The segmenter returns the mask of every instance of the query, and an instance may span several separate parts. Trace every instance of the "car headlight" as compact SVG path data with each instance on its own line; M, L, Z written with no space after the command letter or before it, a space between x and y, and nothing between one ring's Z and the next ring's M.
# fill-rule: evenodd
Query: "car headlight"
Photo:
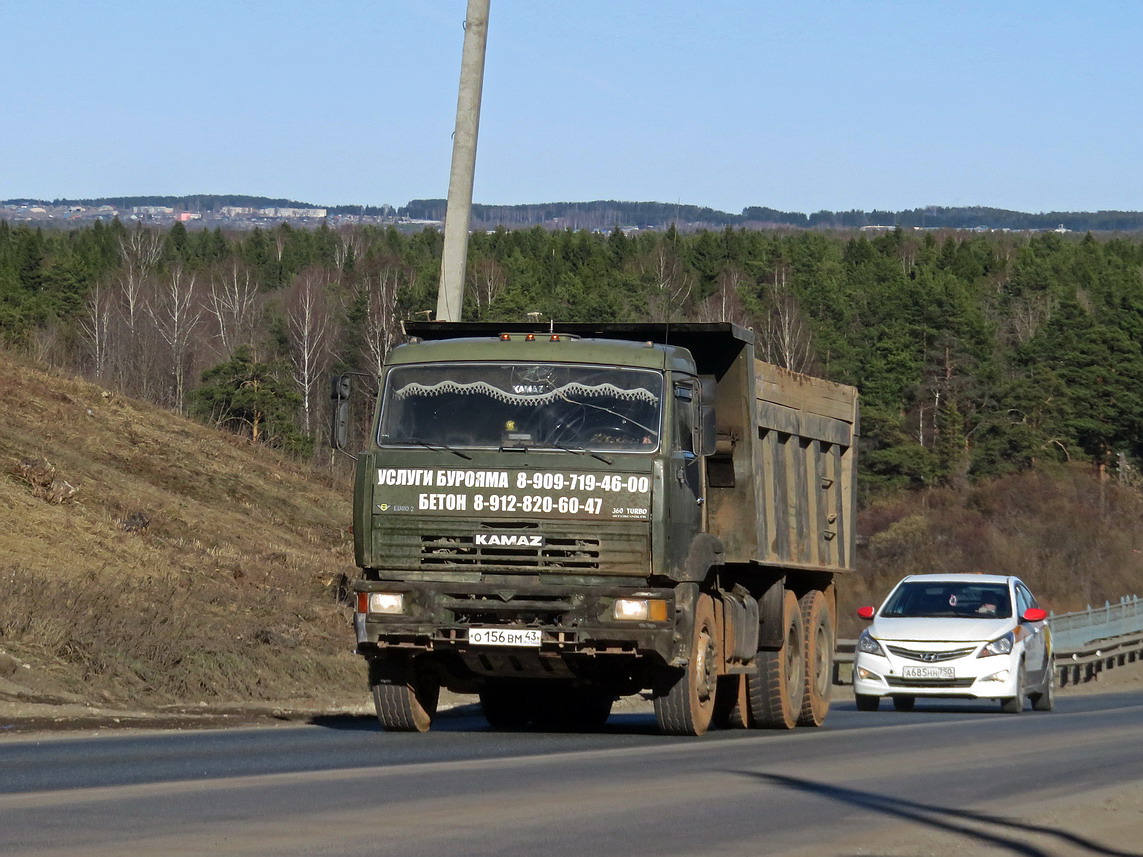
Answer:
M984 657L996 655L1006 655L1011 653L1013 649L1015 641L1014 634L1010 631L1004 635L990 642L983 648L978 657Z
M878 642L869 634L868 630L862 632L857 642L857 651L865 653L885 657L886 653Z

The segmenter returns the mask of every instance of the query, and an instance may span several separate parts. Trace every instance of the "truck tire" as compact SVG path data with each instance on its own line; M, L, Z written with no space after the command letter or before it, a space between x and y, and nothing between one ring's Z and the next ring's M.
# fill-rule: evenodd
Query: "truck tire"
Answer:
M831 689L833 680L834 622L829 598L821 590L811 590L802 596L799 603L805 634L805 689L797 725L815 727L821 726L829 710Z
M484 689L479 692L479 698L484 716L493 728L499 730L520 730L527 726L530 719L528 699L524 693L514 690L497 687Z
M373 687L373 702L377 709L377 719L386 732L428 732L437 711L437 701L440 697L440 685L433 676L414 673L414 679L406 682L376 682Z
M667 694L655 698L654 705L657 722L662 733L677 735L703 735L710 726L714 710L718 672L721 632L717 625L712 598L704 593L696 599L689 663Z
M748 678L751 723L757 728L791 729L796 725L801 711L805 687L804 632L801 610L794 592L786 591L783 606L784 627L782 648L777 651L759 650L755 660L754 671Z
M746 674L722 675L718 680L718 686L712 723L717 728L723 729L736 728L750 728L749 705Z

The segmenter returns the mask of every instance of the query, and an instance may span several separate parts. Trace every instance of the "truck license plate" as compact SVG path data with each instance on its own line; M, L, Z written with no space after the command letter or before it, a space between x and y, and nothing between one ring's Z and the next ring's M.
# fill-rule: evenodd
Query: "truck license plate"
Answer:
M470 628L468 634L468 642L473 645L497 646L532 647L538 648L541 644L542 632L538 629L494 628Z
M923 666L905 666L902 671L903 677L907 678L926 679L951 679L955 678L955 669L951 667Z

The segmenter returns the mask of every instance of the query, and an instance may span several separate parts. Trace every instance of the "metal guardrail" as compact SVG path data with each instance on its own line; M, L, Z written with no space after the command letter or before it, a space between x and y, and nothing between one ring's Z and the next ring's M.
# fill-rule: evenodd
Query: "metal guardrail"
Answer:
M1086 610L1056 615L1050 614L1048 621L1051 628L1053 641L1056 647L1073 649L1082 647L1093 641L1119 637L1143 632L1143 599L1136 595L1122 597L1118 603L1106 602L1103 607L1090 607Z
M1081 646L1055 649L1053 656L1054 667L1058 672L1058 686L1065 687L1097 680L1105 671L1135 663L1143 663L1143 632L1137 632L1101 640L1088 642ZM852 668L855 640L838 640L834 663L834 685L852 685Z

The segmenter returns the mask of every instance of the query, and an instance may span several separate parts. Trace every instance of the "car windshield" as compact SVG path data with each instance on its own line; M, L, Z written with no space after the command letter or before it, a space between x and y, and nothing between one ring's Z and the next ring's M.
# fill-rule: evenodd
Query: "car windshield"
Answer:
M661 419L663 376L658 371L568 364L455 363L397 366L387 373L378 440L381 445L439 445L451 448L490 448L654 451L658 447Z
M983 583L944 581L917 581L902 583L892 594L882 608L880 615L887 617L929 618L944 617L987 618L1009 618L1012 614L1007 585L1000 583Z

